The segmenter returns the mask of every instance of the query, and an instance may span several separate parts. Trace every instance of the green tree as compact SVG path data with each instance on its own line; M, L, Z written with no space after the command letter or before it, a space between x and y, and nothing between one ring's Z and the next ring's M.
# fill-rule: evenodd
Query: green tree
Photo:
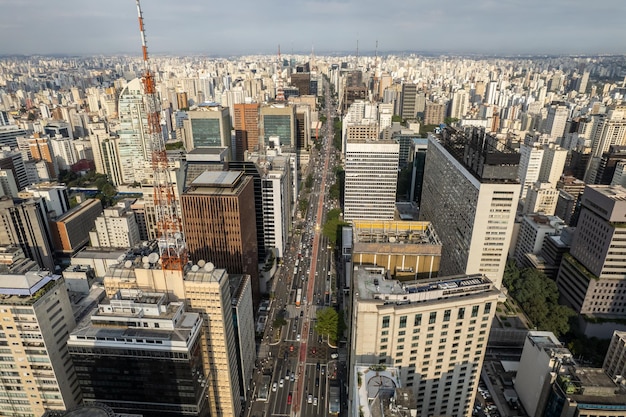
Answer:
M273 327L276 329L283 326L287 324L287 322L284 317L283 318L282 315L276 317L273 322Z
M402 117L399 115L395 115L395 113L392 117L392 122L398 122L402 123L403 121Z
M306 178L305 183L305 188L309 190L312 188L313 182L313 178L312 174L309 173Z
M339 315L335 309L330 307L328 307L317 311L317 322L315 326L315 329L317 333L323 336L327 336L330 342L334 344L336 343L338 334L339 326Z
M306 198L301 198L299 201L299 209L303 217L305 216L309 203L308 199Z
M334 182L329 188L329 197L334 200L338 200L340 196L340 191L339 184L338 182Z
M459 121L459 120L460 119L451 117L447 117L445 118L444 119L444 123L448 125L451 125Z
M183 149L184 147L184 145L182 141L178 142L166 143L165 145L165 149L168 150L176 150Z
M334 247L337 243L338 233L340 228L348 224L340 219L340 215L341 211L338 209L332 209L327 213L326 222L323 227L322 232L328 239L330 244Z

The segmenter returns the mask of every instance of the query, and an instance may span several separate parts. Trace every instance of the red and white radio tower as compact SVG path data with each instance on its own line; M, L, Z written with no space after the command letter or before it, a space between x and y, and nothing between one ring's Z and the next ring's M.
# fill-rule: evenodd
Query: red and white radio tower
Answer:
M156 224L159 235L158 244L163 270L175 270L182 271L188 260L182 225L182 221L178 211L178 203L172 182L169 175L168 162L160 122L160 102L156 90L155 79L149 65L148 55L143 17L139 0L136 0L140 32L141 36L144 67L144 72L142 78L144 103L147 115L149 144L151 148L151 165L153 173L154 200Z

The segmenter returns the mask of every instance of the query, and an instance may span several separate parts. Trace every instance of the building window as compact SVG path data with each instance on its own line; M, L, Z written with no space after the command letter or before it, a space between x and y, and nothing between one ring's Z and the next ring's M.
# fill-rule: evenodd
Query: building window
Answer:
M489 302L490 303L486 303L484 309L484 314L489 314L491 309L491 303Z
M472 309L471 317L477 317L479 308L479 306L473 306Z
M445 322L450 321L451 311L452 310L448 310L450 309L444 311L444 316L443 321Z
M401 316L400 318L400 322L399 327L402 328L406 328L407 320L407 316Z
M465 309L466 308L462 307L460 309L459 307L457 318L459 320L464 319Z
M434 324L436 322L436 318L437 314L436 312L431 312L429 318L429 324Z
M414 326L420 326L421 324L422 319L422 315L420 314L416 314L414 318Z
M390 316L384 316L382 320L382 328L388 328L390 323Z

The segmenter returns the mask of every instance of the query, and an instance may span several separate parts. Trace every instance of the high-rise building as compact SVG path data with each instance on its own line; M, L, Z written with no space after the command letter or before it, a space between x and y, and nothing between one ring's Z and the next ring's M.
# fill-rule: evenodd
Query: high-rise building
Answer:
M602 155L608 151L611 145L626 145L626 105L622 105L609 110L607 114L593 117L593 126L591 134L591 153L584 177L584 181L588 184L595 184L598 170L600 166Z
M119 95L119 130L118 155L123 182L128 185L146 179L146 168L151 160L152 153L147 111L145 107L142 84L140 78L135 78L126 84Z
M624 276L626 261L626 220L626 189L620 186L588 185L580 200L581 208L576 230L569 256L564 256L556 281L561 296L578 314L602 317L606 319L623 319L626 315L626 310L621 298L626 284ZM616 324L612 329L618 329L620 325ZM588 324L589 332L593 326ZM611 334L603 334L608 338Z
M263 142L262 146L264 147L270 144L270 137L278 137L280 146L296 148L296 117L295 106L287 104L275 103L274 104L261 106L260 111L260 136Z
M217 267L226 269L231 273L250 275L253 298L255 305L259 302L258 257L254 192L252 178L236 171L206 171L193 181L190 186L181 196L182 217L189 256L192 261L197 262L201 260L213 262Z
M569 115L569 109L561 103L553 103L548 109L547 117L542 130L552 138L556 140L561 138L564 136L566 125Z
M185 149L188 151L198 148L230 148L231 137L230 120L229 112L228 108L217 105L210 105L208 106L199 106L196 110L187 111L188 118L183 121L183 125L185 133Z
M55 164L59 170L69 170L72 166L78 162L78 156L72 140L73 139L60 137L55 137L51 138L50 143L55 160Z
M170 416L184 416L203 417L208 416L209 408L207 397L207 377L203 371L202 345L203 318L199 313L186 312L184 302L168 302L166 294L135 289L122 289L109 299L99 304L93 315L85 318L70 335L67 343L85 404L104 404L119 412L165 417Z
M54 178L57 174L57 167L55 158L54 158L50 142L50 138L47 136L40 136L37 132L33 136L28 139L29 149L33 159L44 161L46 164L50 178Z
M241 398L239 378L239 363L233 319L232 300L229 277L224 269L215 269L212 263L208 262L184 271L164 271L151 257L156 249L155 244L141 253L148 256L148 263L143 266L142 259L136 260L136 255L130 251L118 265L109 267L103 281L109 298L122 288L145 289L151 291L166 292L179 301L185 300L190 312L199 313L203 318L203 332L201 344L204 374L207 379L209 391L209 406L211 416L224 417L238 417L241 412ZM238 312L253 311L239 306ZM249 318L237 318L241 321L254 320Z
M402 85L401 102L400 108L401 108L400 114L403 119L415 119L417 111L416 106L417 84L407 83Z
M429 139L420 210L420 220L430 221L441 238L443 248L440 274L447 275L482 273L487 276L500 289L513 228L520 189L517 173L520 155L509 148L496 149L497 139L476 128L464 132L446 127L439 136L430 135Z
M230 275L229 279L231 298L231 302L233 321L233 327L237 351L240 391L243 398L247 401L251 401L252 389L252 380L255 369L256 355L255 326L250 277L247 275Z
M450 117L457 119L461 119L466 115L470 108L469 93L466 89L458 89L453 95L451 106Z
M541 182L538 181L528 189L522 212L522 214L542 213L542 214L551 216L554 215L558 201L559 195L559 191L550 184Z
M610 377L616 380L626 375L626 331L615 331L612 336L610 344L602 367Z
M444 123L445 116L446 110L446 104L442 103L427 101L425 106L424 117L424 125L438 125Z
M234 115L233 120L235 132L235 159L238 161L244 161L244 152L259 151L259 126L260 122L259 113L259 103L242 103L233 105Z
M0 169L5 170L10 170L16 183L17 189L20 190L31 184L28 179L28 176L22 154L16 150L14 151L0 151Z
M417 401L417 415L471 416L473 402L487 345L487 339L500 292L484 275L464 275L402 282L386 279L386 268L365 265L355 266L352 274L353 290L349 316L353 318L350 327L351 369L358 364L396 366L402 386L411 390ZM351 380L349 386L356 386L360 381ZM356 400L349 397L350 404Z
M55 271L55 265L53 255L53 239L45 207L41 199L15 200L3 196L0 200L0 216L3 221L0 230L0 244L11 244L19 246L27 257L35 261L40 267L49 271Z
M80 391L74 370L70 361L66 344L69 334L75 327L75 320L67 289L62 276L43 271L37 271L37 266L32 262L32 270L21 275L10 271L0 274L0 319L2 323L0 342L2 346L2 384L0 384L0 414L7 417L40 416L47 410L55 410L64 411L80 404Z
M23 198L41 198L45 208L46 212L52 219L62 215L70 209L70 202L67 187L65 184L53 183L41 183L39 184L34 184L25 188L26 189L18 194Z
M105 208L102 215L97 218L95 222L95 230L90 231L90 245L94 247L131 248L138 244L140 240L139 228L135 218L135 214L130 207L132 200L124 200L111 207Z
M349 140L346 145L345 162L344 217L346 221L365 219L394 220L395 206L399 157L399 144L392 140Z
M89 138L96 168L96 172L107 175L110 182L117 186L124 183L122 172L119 147L121 138L110 135L104 122L95 122L89 125Z
M311 76L310 72L298 72L296 73L292 73L290 77L291 77L291 84L299 89L299 96L312 94L310 92Z
M521 222L520 230L515 243L514 257L518 265L525 267L529 267L529 262L526 258L527 254L537 254L542 250L546 236L559 234L561 229L565 226L562 220L555 216L551 216L536 214L524 215Z

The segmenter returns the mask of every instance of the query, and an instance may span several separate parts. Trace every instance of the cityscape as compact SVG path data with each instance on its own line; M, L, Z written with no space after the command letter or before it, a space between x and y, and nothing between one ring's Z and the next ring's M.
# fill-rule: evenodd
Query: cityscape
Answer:
M626 417L626 57L622 41L624 4L607 0L595 7L557 0L551 5L480 0L471 5L450 0L435 4L391 2L384 17L377 6L349 1L296 3L290 10L244 0L237 5L191 5L186 9L163 2L117 1L104 6L69 2L64 5L6 3L0 25L0 312L0 416L15 417L319 417ZM510 26L513 13L525 27L524 37ZM41 31L37 21L57 22L58 30ZM15 36L30 15L32 33ZM603 17L605 29L583 23Z

